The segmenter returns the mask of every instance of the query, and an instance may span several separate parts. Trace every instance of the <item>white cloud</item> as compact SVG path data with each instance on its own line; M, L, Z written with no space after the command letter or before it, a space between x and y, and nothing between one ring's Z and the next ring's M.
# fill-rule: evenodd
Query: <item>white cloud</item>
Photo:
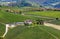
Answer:
M55 2L57 3L53 3L50 5L54 5L54 6L58 4L60 4L60 2Z

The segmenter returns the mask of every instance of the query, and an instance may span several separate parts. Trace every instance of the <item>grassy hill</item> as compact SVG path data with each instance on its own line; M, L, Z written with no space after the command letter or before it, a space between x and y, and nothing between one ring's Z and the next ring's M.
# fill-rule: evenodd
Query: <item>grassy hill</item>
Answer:
M32 20L36 19L36 17L28 16L23 16L19 14L19 15L14 14L7 12L6 13L3 9L1 12L0 10L0 35L1 37L4 33L5 29L5 25L1 24L2 23L9 23L18 22L25 21L27 19L31 19Z
M25 21L27 19L33 19L31 20L35 19L35 18L27 16L18 15L12 14L8 12L2 11L0 11L0 23L9 23L18 22ZM1 24L0 25L0 35L1 37L4 33L5 29L5 25Z
M9 30L8 34L6 36L5 39L56 39L56 38L60 39L60 31L59 30L55 30L56 29L50 28L50 27L44 27L45 26L27 27L27 26L20 26L10 30ZM56 36L56 38L54 36ZM50 35L53 34L53 35ZM50 33L52 33L50 34ZM53 35L54 35L54 36Z
M32 16L24 15L25 16L18 14L17 15L9 12L5 12L3 9L1 12L0 10L0 22L4 23L8 23L17 22L25 21L27 19L35 20L40 19L46 20L46 18L41 18Z
M55 24L60 25L60 11L31 11L24 14L34 15L32 16L36 15L34 16L39 16L47 18L48 18L52 19L51 18L55 19L50 22L51 23ZM59 20L54 20L57 18L59 18Z
M20 15L12 14L8 12L2 11L0 11L0 22L5 23L16 22L25 21L23 20L30 19L37 19L35 17L25 16Z
M60 11L30 11L32 12L27 12L27 14L31 14L36 15L48 17L56 18L56 17L60 18Z
M5 25L1 24L4 23L8 23L19 22L23 21L27 19L33 19L31 20L35 19L35 18L27 16L17 15L9 13L4 11L0 11L0 35L1 37L4 33L5 29Z
M4 25L0 23L0 36L2 36L3 35L5 30L5 26Z
M38 26L37 24L37 26L33 25L34 26L36 27L31 27L23 26L19 26L9 30L9 31L5 37L4 39L56 39L56 38L60 39L60 31L52 28L50 27L48 27L41 25ZM3 10L1 12L0 10L0 36L2 36L5 30L5 26L2 24L1 23L7 23L20 22L25 20L28 19L36 20L37 19L42 19L46 20L44 18L40 18L32 16L24 15L25 16L18 14L17 15L12 13L6 12ZM26 14L31 14L35 15L44 16L55 18L58 17L59 19L60 15L60 12L58 11L43 11L39 12L41 11L37 12L38 11L34 12L36 11L32 12L26 12Z

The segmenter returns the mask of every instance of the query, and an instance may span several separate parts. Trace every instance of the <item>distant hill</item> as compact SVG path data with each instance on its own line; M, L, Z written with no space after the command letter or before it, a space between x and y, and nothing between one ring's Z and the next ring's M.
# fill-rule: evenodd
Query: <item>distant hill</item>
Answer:
M20 7L22 6L23 8L24 6L34 6L34 7L40 7L40 5L35 2L27 1L27 0L11 0L9 1L9 0L0 1L1 2L0 5L2 5L3 4L3 5L6 5L5 2L7 3L7 2L10 2L8 3L8 6L20 6ZM2 3L2 2L4 2ZM4 3L4 4L3 3Z
M60 2L60 0L0 0L1 1L11 2L16 1L17 5L20 6L37 6L35 7L44 6L42 7L46 6L50 7L49 6L56 8L60 8L60 3L55 5L51 5L58 2ZM14 4L13 3L13 5L14 5Z

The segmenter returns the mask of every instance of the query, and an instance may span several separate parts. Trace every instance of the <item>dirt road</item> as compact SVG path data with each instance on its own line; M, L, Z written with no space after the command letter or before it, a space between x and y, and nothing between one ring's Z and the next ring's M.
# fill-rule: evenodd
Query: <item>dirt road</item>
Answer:
M44 22L44 25L47 26L52 27L56 29L60 30L60 25L57 25L49 23Z

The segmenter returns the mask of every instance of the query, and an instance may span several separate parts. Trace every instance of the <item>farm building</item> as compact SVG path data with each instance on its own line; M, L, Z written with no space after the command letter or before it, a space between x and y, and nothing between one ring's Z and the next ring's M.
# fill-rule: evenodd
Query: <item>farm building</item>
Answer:
M27 20L23 22L25 23L23 24L27 25L31 25L33 23L32 20Z

